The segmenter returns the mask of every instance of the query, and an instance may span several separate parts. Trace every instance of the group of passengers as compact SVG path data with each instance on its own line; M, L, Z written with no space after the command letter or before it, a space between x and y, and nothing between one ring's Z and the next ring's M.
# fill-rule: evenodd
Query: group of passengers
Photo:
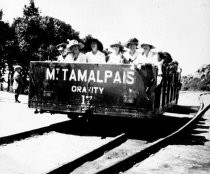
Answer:
M124 47L120 42L110 45L110 46L113 50L113 52L108 52L106 55L104 52L102 43L97 39L93 38L89 40L88 44L89 48L89 53L88 51L85 55L81 50L86 46L82 43L81 43L76 40L67 40L68 44L63 43L58 45L57 46L58 51L59 49L60 55L58 58L58 62L75 63L90 63L101 64L105 63L112 64L123 64L121 63L128 64L141 65L147 63L153 64L157 66L159 70L158 73L161 73L162 65L164 64L168 64L173 61L172 60L171 56L169 53L165 52L153 52L154 46L150 44L146 43L144 43L140 45L143 50L143 52L138 51L138 46L139 44L138 39L134 38L128 40L128 41L125 45L128 51L124 51Z
M106 63L106 57L104 53L102 51L103 47L101 43L96 39L92 39L91 42L91 51L85 54L82 52L80 51L84 48L84 44L81 43L76 40L67 40L68 42L68 44L63 43L58 45L57 47L60 52L60 56L58 58L58 62L75 63Z
M157 54L151 51L154 47L153 45L147 44L142 44L141 46L144 50L141 54L138 50L137 52L138 41L136 38L132 38L127 42L125 46L130 51L125 51L123 46L120 42L110 45L110 47L114 49L112 53L108 55L108 59L106 59L106 57L103 51L103 46L101 42L97 39L91 39L89 43L90 43L90 45L91 51L90 51L85 54L80 51L84 48L84 44L81 43L76 40L67 40L68 44L63 43L58 45L57 46L58 51L60 52L60 56L58 57L58 61L60 62L64 62L73 63L71 62L80 63L108 63L112 64L129 63L137 64L142 63L154 63L152 58L156 56Z

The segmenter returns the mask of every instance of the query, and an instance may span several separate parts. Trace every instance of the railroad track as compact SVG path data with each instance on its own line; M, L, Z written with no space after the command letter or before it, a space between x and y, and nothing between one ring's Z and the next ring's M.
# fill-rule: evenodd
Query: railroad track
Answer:
M156 140L147 144L140 150L139 151L127 156L127 157L116 162L99 170L93 173L102 174L107 174L118 173L123 172L133 167L135 164L140 162L147 158L152 154L156 153L157 152L162 148L168 145L173 142L185 132L193 127L195 124L203 115L210 107L210 105L204 106L204 104L201 99L201 95L200 98L200 107L198 111L192 119L191 119L183 125L176 130L162 138L159 138ZM75 160L65 164L48 172L48 174L58 174L56 173L68 174L72 172L75 173L74 170L78 170L78 168L82 166L84 163L95 160L101 157L105 154L110 150L113 150L117 147L123 143L125 143L129 136L124 133L114 138L114 140L80 157ZM201 94L204 95L206 94ZM82 172L85 173L87 172Z
M92 173L119 173L127 170L131 168L136 164L147 158L151 155L159 151L160 149L177 140L177 137L180 137L183 133L192 128L195 123L201 118L204 113L208 110L210 106L205 106L200 98L200 109L194 107L188 108L184 108L178 112L188 114L195 111L198 111L192 119L188 119L193 115L183 121L178 127L174 127L173 133L166 132L165 134L161 134L154 137L147 138L147 142L136 153L128 154L124 157L111 162L111 165L107 165L96 170ZM110 152L115 153L117 148L124 145L124 144L133 139L145 139L145 135L141 135L140 137L133 136L133 132L128 132L122 133L123 131L121 129L112 134L111 135L112 138L114 134L114 139L107 143L83 155L72 161L62 164L58 167L49 169L47 173L61 173L63 174L72 172L76 174L78 169L82 168L83 164L87 164L100 158L101 158ZM41 135L53 131L57 131L62 133L61 127L66 127L63 129L74 127L82 126L86 125L84 118L80 117L79 119L67 121L51 125L47 127L25 132L18 134L0 138L0 145L5 144L11 143L15 141L19 141L34 135ZM89 134L94 136L96 135L92 133L99 129L97 127ZM83 133L80 135L86 135L86 130L83 130ZM96 136L103 136L100 131ZM75 126L76 122L83 122L82 124L78 124ZM109 133L104 136L110 136L110 133ZM175 110L179 110L179 108L175 108ZM119 128L122 125L118 125ZM138 131L142 133L142 130ZM182 120L177 120L180 122Z
M1 137L0 138L0 145L13 143L15 141L19 141L23 140L27 138L29 138L35 135L41 135L45 133L48 133L55 130L58 127L65 126L65 124L68 124L70 126L74 124L76 123L74 122L80 122L85 120L84 118L80 117L78 119L65 121L49 125L49 126L39 128L23 132L7 136Z

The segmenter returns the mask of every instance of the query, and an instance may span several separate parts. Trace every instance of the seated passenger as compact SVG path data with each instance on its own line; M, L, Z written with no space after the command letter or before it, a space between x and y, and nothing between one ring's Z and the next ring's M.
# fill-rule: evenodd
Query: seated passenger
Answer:
M86 53L87 59L87 63L91 63L100 64L106 63L106 59L105 54L101 51L103 51L103 46L101 42L97 39L91 39L90 42L91 51Z
M168 66L171 61L172 63L172 58L170 54L167 52L158 52L158 63L159 61L158 69L159 69L158 73L157 84L160 84L162 80L162 74L165 73Z
M68 45L66 43L62 43L56 46L56 47L60 54L57 58L57 61L60 62L64 62L67 55L66 45Z
M158 64L158 60L157 53L156 53L151 50L155 48L153 45L144 43L145 44L141 44L141 49L142 47L143 51L141 55L140 62L144 64L147 63L155 64L156 65Z
M67 48L69 52L69 53L66 57L65 62L72 63L86 63L87 59L86 61L86 55L79 51L85 46L81 43L80 43L76 40L68 40L69 44L68 42Z
M110 45L110 47L114 49L114 52L109 55L109 59L107 63L112 64L119 64L124 63L124 58L123 54L124 52L124 48L121 44L121 42L118 42L118 43Z
M139 63L138 56L138 55L141 53L137 51L138 41L138 39L134 38L131 39L127 42L126 47L130 50L126 52L125 51L124 55L126 62L137 65Z
M173 61L172 57L171 56L168 52L158 52L158 55L159 59L163 60L163 64L164 66L168 66L169 63Z
M179 66L179 65L178 61L174 61L174 63L176 67L178 73L181 73L182 71L182 70Z
M162 63L163 63L162 59L159 59L158 53L152 51L155 47L153 45L145 43L141 44L141 49L142 47L143 51L138 57L140 66L141 68L141 64L146 64L146 63L150 64L155 65L158 69L157 75L160 76L162 76Z

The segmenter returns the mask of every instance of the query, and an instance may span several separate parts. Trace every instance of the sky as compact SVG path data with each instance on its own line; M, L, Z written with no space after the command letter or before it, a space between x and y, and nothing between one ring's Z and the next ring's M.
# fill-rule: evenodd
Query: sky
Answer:
M111 51L110 45L119 41L126 43L129 39L134 37L138 38L139 43L149 43L156 46L156 51L167 51L172 55L173 59L178 61L182 70L182 74L185 75L193 73L204 64L210 64L210 0L34 0L35 4L41 12L41 15L46 16L51 16L61 20L71 25L75 30L80 32L80 37L82 38L89 34L103 42L105 48L109 48ZM23 16L23 6L29 4L29 0L0 0L0 9L3 9L3 20L12 24L14 18Z

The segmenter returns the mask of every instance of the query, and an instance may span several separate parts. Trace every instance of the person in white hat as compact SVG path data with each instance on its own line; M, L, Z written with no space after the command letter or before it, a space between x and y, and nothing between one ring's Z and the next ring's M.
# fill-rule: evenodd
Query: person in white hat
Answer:
M121 43L122 42L120 42L110 45L111 48L113 48L114 52L109 55L109 61L108 59L107 63L112 64L119 64L124 63L124 58L123 54L124 52L124 48Z
M152 51L152 49L156 48L153 46L153 45L145 43L141 44L141 49L142 47L143 51L141 55L140 62L146 64L144 63L149 63L157 65L158 63L158 55L157 53Z
M16 103L20 103L20 100L19 102L18 98L22 90L23 82L21 73L22 67L20 65L16 65L15 67L14 65L15 74L14 72L13 79L13 90L15 94L15 101Z
M65 62L70 63L85 63L87 62L86 57L86 55L79 51L85 46L81 43L80 43L76 40L66 40L69 42L67 46L67 51L68 49L69 53L66 57Z
M87 58L87 62L89 63L102 64L106 63L106 59L105 54L101 51L103 51L103 46L101 42L97 39L93 38L94 39L89 40L89 44L90 44L91 51L86 53Z
M140 53L141 52L137 51L138 41L138 39L135 38L129 39L126 45L126 47L130 50L126 52L125 51L124 56L127 62L129 62L131 64L136 64L134 65L138 64L138 56Z

